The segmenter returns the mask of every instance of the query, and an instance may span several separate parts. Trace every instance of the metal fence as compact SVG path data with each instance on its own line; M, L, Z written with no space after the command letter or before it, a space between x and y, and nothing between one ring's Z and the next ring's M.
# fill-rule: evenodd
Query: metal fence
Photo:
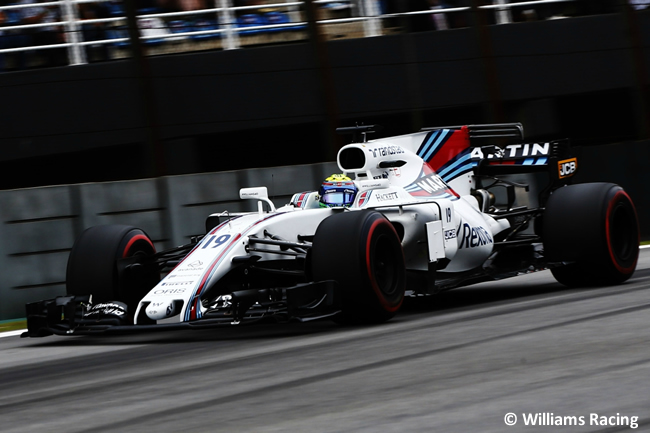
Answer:
M307 39L306 7L310 4L302 1L282 1L266 0L247 5L245 0L209 0L214 4L188 10L173 10L157 6L137 9L136 16L141 40L148 48L149 54L165 53L199 49L237 49L249 45ZM15 4L0 6L0 55L65 50L65 64L76 65L89 63L90 49L103 50L105 54L103 60L128 56L129 38L125 8L121 0L64 0L54 1L20 0ZM310 0L316 8L316 23L334 36L359 37L372 37L392 32L391 25L395 20L424 15L435 17L432 29L449 29L448 17L470 11L470 6L448 7L442 2L434 0L431 7L420 10L391 10L389 0ZM506 24L513 21L512 11L524 9L532 11L537 7L573 3L578 0L545 0L509 2L505 0L493 0L492 4L481 5L477 8L493 14L493 23ZM650 0L630 0L638 8L646 8ZM48 34L49 38L34 36Z

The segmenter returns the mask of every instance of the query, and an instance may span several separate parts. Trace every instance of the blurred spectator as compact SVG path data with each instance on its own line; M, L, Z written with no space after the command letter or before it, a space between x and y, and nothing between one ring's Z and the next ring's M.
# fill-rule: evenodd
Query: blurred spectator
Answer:
M178 6L179 10L184 11L192 11L197 10L206 9L206 0L178 0Z
M7 24L8 19L4 11L0 11L0 49L9 48L8 37L9 35L4 32L2 28ZM5 54L0 52L0 72L2 72L6 69L5 62Z
M184 12L189 11L196 11L208 8L207 7L207 0L176 0L177 9ZM205 14L198 14L185 16L182 18L187 21L195 23L208 16Z
M42 6L38 5L38 0L19 0L17 4L28 5L35 5L19 9L21 18L22 24L41 24L52 23L60 21L59 9L58 6ZM58 44L64 42L64 37L60 26L52 25L27 29L22 32L28 36L27 46L41 46ZM44 59L46 66L61 66L67 64L67 54L65 48L49 48L31 51L33 58L30 60L33 62L40 57ZM34 52L38 53L34 57Z
M82 22L83 41L96 41L109 39L105 23L83 23L83 20L106 18L111 16L106 2L98 2L96 3L82 3L78 4L79 8L79 15ZM104 61L109 59L108 44L94 44L86 46L86 57L89 62L98 61Z
M8 10L4 11L0 11L0 49L9 48L16 48L25 46L26 36L19 30L5 30L3 27L17 26L21 24L20 13L16 10ZM15 69L24 69L26 66L26 52L19 52L9 53L0 53L0 72L4 71L12 67ZM0 6L11 5L10 1L0 0Z
M637 10L641 10L649 7L649 0L629 0L629 4L632 5L633 8Z
M169 13L181 11L180 10L177 0L159 0L155 3L157 7L161 13Z
M2 11L0 9L0 49L9 48L9 34L3 30L3 27L7 25L8 19L7 15ZM0 72L4 71L6 67L5 62L5 54L0 52ZM0 5L5 5L3 1Z
M155 0L135 0L135 4L136 8L138 14L145 14L154 13L158 12L158 2Z
M447 14L447 18L450 26L450 28L461 28L468 27L471 20L469 15L472 11L466 11L464 12L456 12ZM453 8L466 7L471 6L471 0L445 0L446 4Z
M522 21L526 21L528 22L533 21L537 21L538 19L538 15L536 10L534 9L525 9L521 11L521 13Z
M445 30L449 29L449 24L445 13L435 13L430 15L433 30ZM434 10L443 9L449 8L449 5L441 0L428 0L429 8L430 10Z

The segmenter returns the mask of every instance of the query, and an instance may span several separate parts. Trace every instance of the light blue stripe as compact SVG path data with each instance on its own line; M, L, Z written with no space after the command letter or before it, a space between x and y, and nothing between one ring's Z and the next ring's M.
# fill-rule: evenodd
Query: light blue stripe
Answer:
M474 161L459 168L452 173L447 176L446 176L442 179L446 182L449 182L454 179L458 176L470 170L478 164Z
M536 165L545 165L547 162L547 157L541 157L539 158L538 158L535 164Z
M227 255L230 251L230 249L227 249L222 256L216 263L208 275L203 286L203 289L209 285L209 282L213 277L220 265L224 260ZM199 286L195 288L194 292L191 298L190 307L194 302L198 298L204 293L198 294L197 293L201 284L199 282ZM191 308L188 308L186 311L186 321L189 321L191 317ZM201 317L200 305L197 311L197 320ZM236 243L233 242L230 246L232 248Z
M466 154L453 163L442 170L438 173L440 176L444 176L449 172L456 169L459 165L466 163L467 160L470 159L470 154Z
M449 130L440 130L441 133L432 147L423 158L424 160L425 161L429 161L428 160L431 156L437 149L441 142L447 137Z
M433 140L437 137L440 132L441 131L435 131L437 132L432 133L428 140L427 141L418 154L418 156L423 157L423 156L427 151Z
M528 158L523 161L523 165L533 165L535 158Z

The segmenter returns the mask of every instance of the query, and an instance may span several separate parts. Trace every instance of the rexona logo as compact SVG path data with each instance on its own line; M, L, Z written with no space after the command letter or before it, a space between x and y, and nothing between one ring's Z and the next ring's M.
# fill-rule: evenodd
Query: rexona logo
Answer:
M568 177L574 175L577 170L577 158L573 158L565 160L558 161L558 171L560 179Z
M458 248L473 248L485 245L492 244L493 240L489 232L485 228L481 227L471 227L468 223L464 223L462 229L462 234L460 243Z

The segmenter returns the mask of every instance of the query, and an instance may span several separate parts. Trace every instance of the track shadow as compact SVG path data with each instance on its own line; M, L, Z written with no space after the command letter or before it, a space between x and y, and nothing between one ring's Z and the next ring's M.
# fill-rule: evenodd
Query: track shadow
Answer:
M426 297L412 297L406 299L401 311L402 314L421 314L463 308L467 308L506 301L539 296L572 290L556 282L543 283L545 284L532 285L524 283L514 285L498 286L493 283L489 286L479 285L459 288Z

